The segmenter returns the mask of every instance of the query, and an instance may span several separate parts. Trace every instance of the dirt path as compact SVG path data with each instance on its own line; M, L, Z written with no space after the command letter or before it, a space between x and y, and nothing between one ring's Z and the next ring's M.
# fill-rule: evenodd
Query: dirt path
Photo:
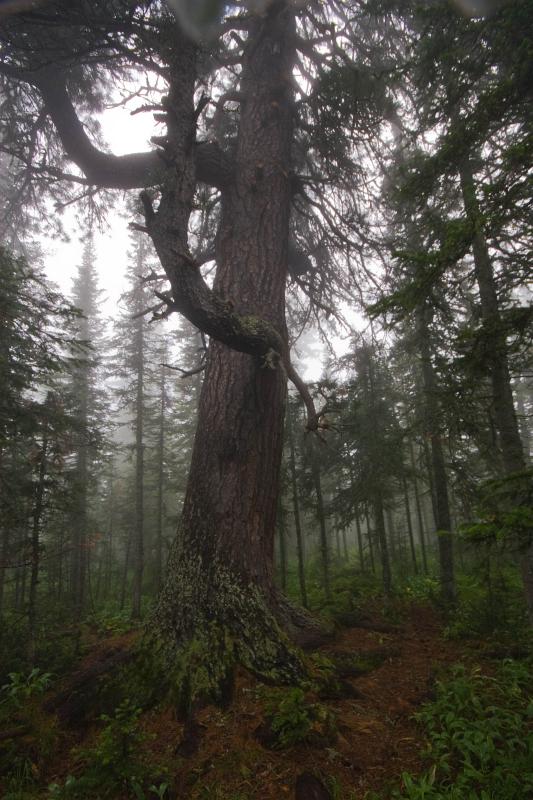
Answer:
M281 797L292 797L296 778L304 769L333 779L343 798L363 798L368 790L386 789L388 783L395 782L402 771L416 771L422 768L420 751L424 744L421 732L411 718L417 707L430 697L435 677L442 668L462 659L463 652L459 644L443 640L441 625L430 609L411 608L408 617L395 633L382 633L356 628L347 630L330 646L322 649L325 656L345 652L364 655L377 649L389 650L394 654L369 674L349 680L361 697L323 702L335 713L339 735L332 747L300 745L284 751L272 751L262 747L253 734L262 720L262 707L258 700L257 687L245 676L239 677L234 703L226 712L211 707L203 710L199 718L202 728L201 749L193 756L183 760L178 770L179 797L242 800L277 800ZM154 715L147 727L155 734L153 749L170 757L175 748L179 727L169 715Z
M321 652L335 660L341 653L360 656L378 651L387 655L380 665L360 677L346 679L352 688L338 700L318 700L335 715L338 737L330 744L310 745L302 744L282 751L269 749L260 744L255 730L264 722L266 690L245 673L238 676L233 704L228 710L212 707L204 708L198 716L200 748L192 755L185 755L178 749L184 731L171 709L150 711L142 717L142 726L148 735L143 749L155 775L161 770L159 783L168 782L176 787L179 800L277 800L284 797L293 798L296 779L304 771L320 775L326 782L330 780L341 800L362 800L368 790L381 791L388 797L387 787L396 785L402 771L416 772L423 768L419 754L424 745L423 734L411 718L418 706L430 698L435 678L446 666L464 659L465 646L443 639L440 621L432 610L410 606L398 628L385 627L376 608L367 629L349 628ZM51 759L46 771L47 782L63 780L72 770L73 744L88 744L98 733L93 724L84 732L75 726L66 729L61 750ZM73 682L79 681L130 643L137 633L99 643L64 687L64 696L58 695L67 710L74 707L70 698Z

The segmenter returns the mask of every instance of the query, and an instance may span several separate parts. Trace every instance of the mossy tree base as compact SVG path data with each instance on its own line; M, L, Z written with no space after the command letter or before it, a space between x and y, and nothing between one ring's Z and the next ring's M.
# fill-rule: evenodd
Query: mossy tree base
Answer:
M240 665L265 682L279 684L297 684L306 676L305 663L299 648L291 642L276 616L276 609L281 607L275 594L271 600L255 585L247 584L222 563L212 563L206 570L199 560L188 559L178 545L168 567L173 581L168 581L149 622L143 648L158 685L176 704L177 709L184 718L189 717L197 705L207 702L226 703L231 697L235 667Z

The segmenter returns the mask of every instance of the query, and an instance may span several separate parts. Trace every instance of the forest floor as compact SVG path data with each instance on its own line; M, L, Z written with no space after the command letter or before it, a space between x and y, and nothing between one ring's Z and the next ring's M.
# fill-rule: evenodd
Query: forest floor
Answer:
M157 796L157 786L169 787L159 796L204 800L275 800L294 797L296 778L306 771L320 777L333 799L360 800L373 795L389 798L391 787L399 785L402 772L420 773L423 769L424 732L412 717L423 703L432 698L435 682L454 663L483 663L480 643L451 641L443 635L443 623L435 611L428 607L406 604L399 608L395 625L383 619L378 604L366 610L364 626L342 630L332 642L320 650L316 661L357 659L364 666L357 676L346 677L337 696L320 695L311 685L304 695L288 695L286 690L264 687L245 672L237 676L234 698L229 708L205 707L198 713L198 745L192 753L183 749L183 728L172 709L155 708L136 719L137 757L150 766L152 789L146 794L128 791L103 796L120 798ZM53 749L37 767L43 792L26 796L47 798L55 795L44 787L54 783L64 787L67 775L77 776L83 769L84 753L97 746L103 723L95 719L83 725L61 726ZM299 714L314 708L311 735L281 748L264 729L273 701L288 715L290 724L298 728ZM135 638L135 632L96 640L76 671L77 676L130 647ZM288 706L279 705L284 696L289 698ZM72 677L65 677L66 695ZM57 797L78 795L58 792Z
M282 796L292 797L297 776L306 771L320 776L340 797L364 798L368 790L383 791L405 771L417 772L422 769L421 754L425 738L412 717L419 705L430 698L435 679L445 666L469 658L463 647L442 638L442 625L434 612L427 608L411 608L407 617L393 633L356 628L345 629L333 643L320 650L327 658L350 653L364 661L365 654L383 654L383 661L365 674L347 679L354 689L355 697L320 700L335 716L337 735L329 745L320 740L314 745L302 743L282 751L265 749L258 743L255 733L264 716L264 705L258 702L253 682L245 676L240 679L231 709L224 712L211 708L203 710L200 720L205 728L201 746L197 754L185 764L178 774L183 797L205 798L205 786L223 786L229 797L277 800ZM382 621L374 614L377 626L382 628ZM153 729L158 733L158 719Z

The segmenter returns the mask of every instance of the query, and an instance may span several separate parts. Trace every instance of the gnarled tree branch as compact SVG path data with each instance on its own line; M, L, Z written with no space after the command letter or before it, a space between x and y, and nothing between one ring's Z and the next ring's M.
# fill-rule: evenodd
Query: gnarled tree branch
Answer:
M160 152L156 150L119 156L102 152L90 140L69 96L64 82L55 70L47 69L25 76L26 80L36 86L43 98L47 111L55 126L67 155L82 171L90 184L104 188L128 189L143 188L161 183L166 166ZM230 160L216 143L200 142L195 147L196 177L198 181L221 188L231 180L232 170ZM24 77L18 74L19 79Z

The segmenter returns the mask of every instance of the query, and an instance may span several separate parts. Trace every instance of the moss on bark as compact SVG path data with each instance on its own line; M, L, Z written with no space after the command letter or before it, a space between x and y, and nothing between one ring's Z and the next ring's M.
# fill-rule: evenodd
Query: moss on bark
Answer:
M142 646L146 677L155 684L156 694L168 696L184 718L189 717L197 705L207 702L226 703L231 697L235 668L239 664L267 683L292 684L300 682L306 673L303 659L297 647L292 644L274 616L266 597L257 586L245 583L226 566L214 559L206 570L199 559L186 558L184 548L176 548L168 569L173 581L168 581L149 622Z

